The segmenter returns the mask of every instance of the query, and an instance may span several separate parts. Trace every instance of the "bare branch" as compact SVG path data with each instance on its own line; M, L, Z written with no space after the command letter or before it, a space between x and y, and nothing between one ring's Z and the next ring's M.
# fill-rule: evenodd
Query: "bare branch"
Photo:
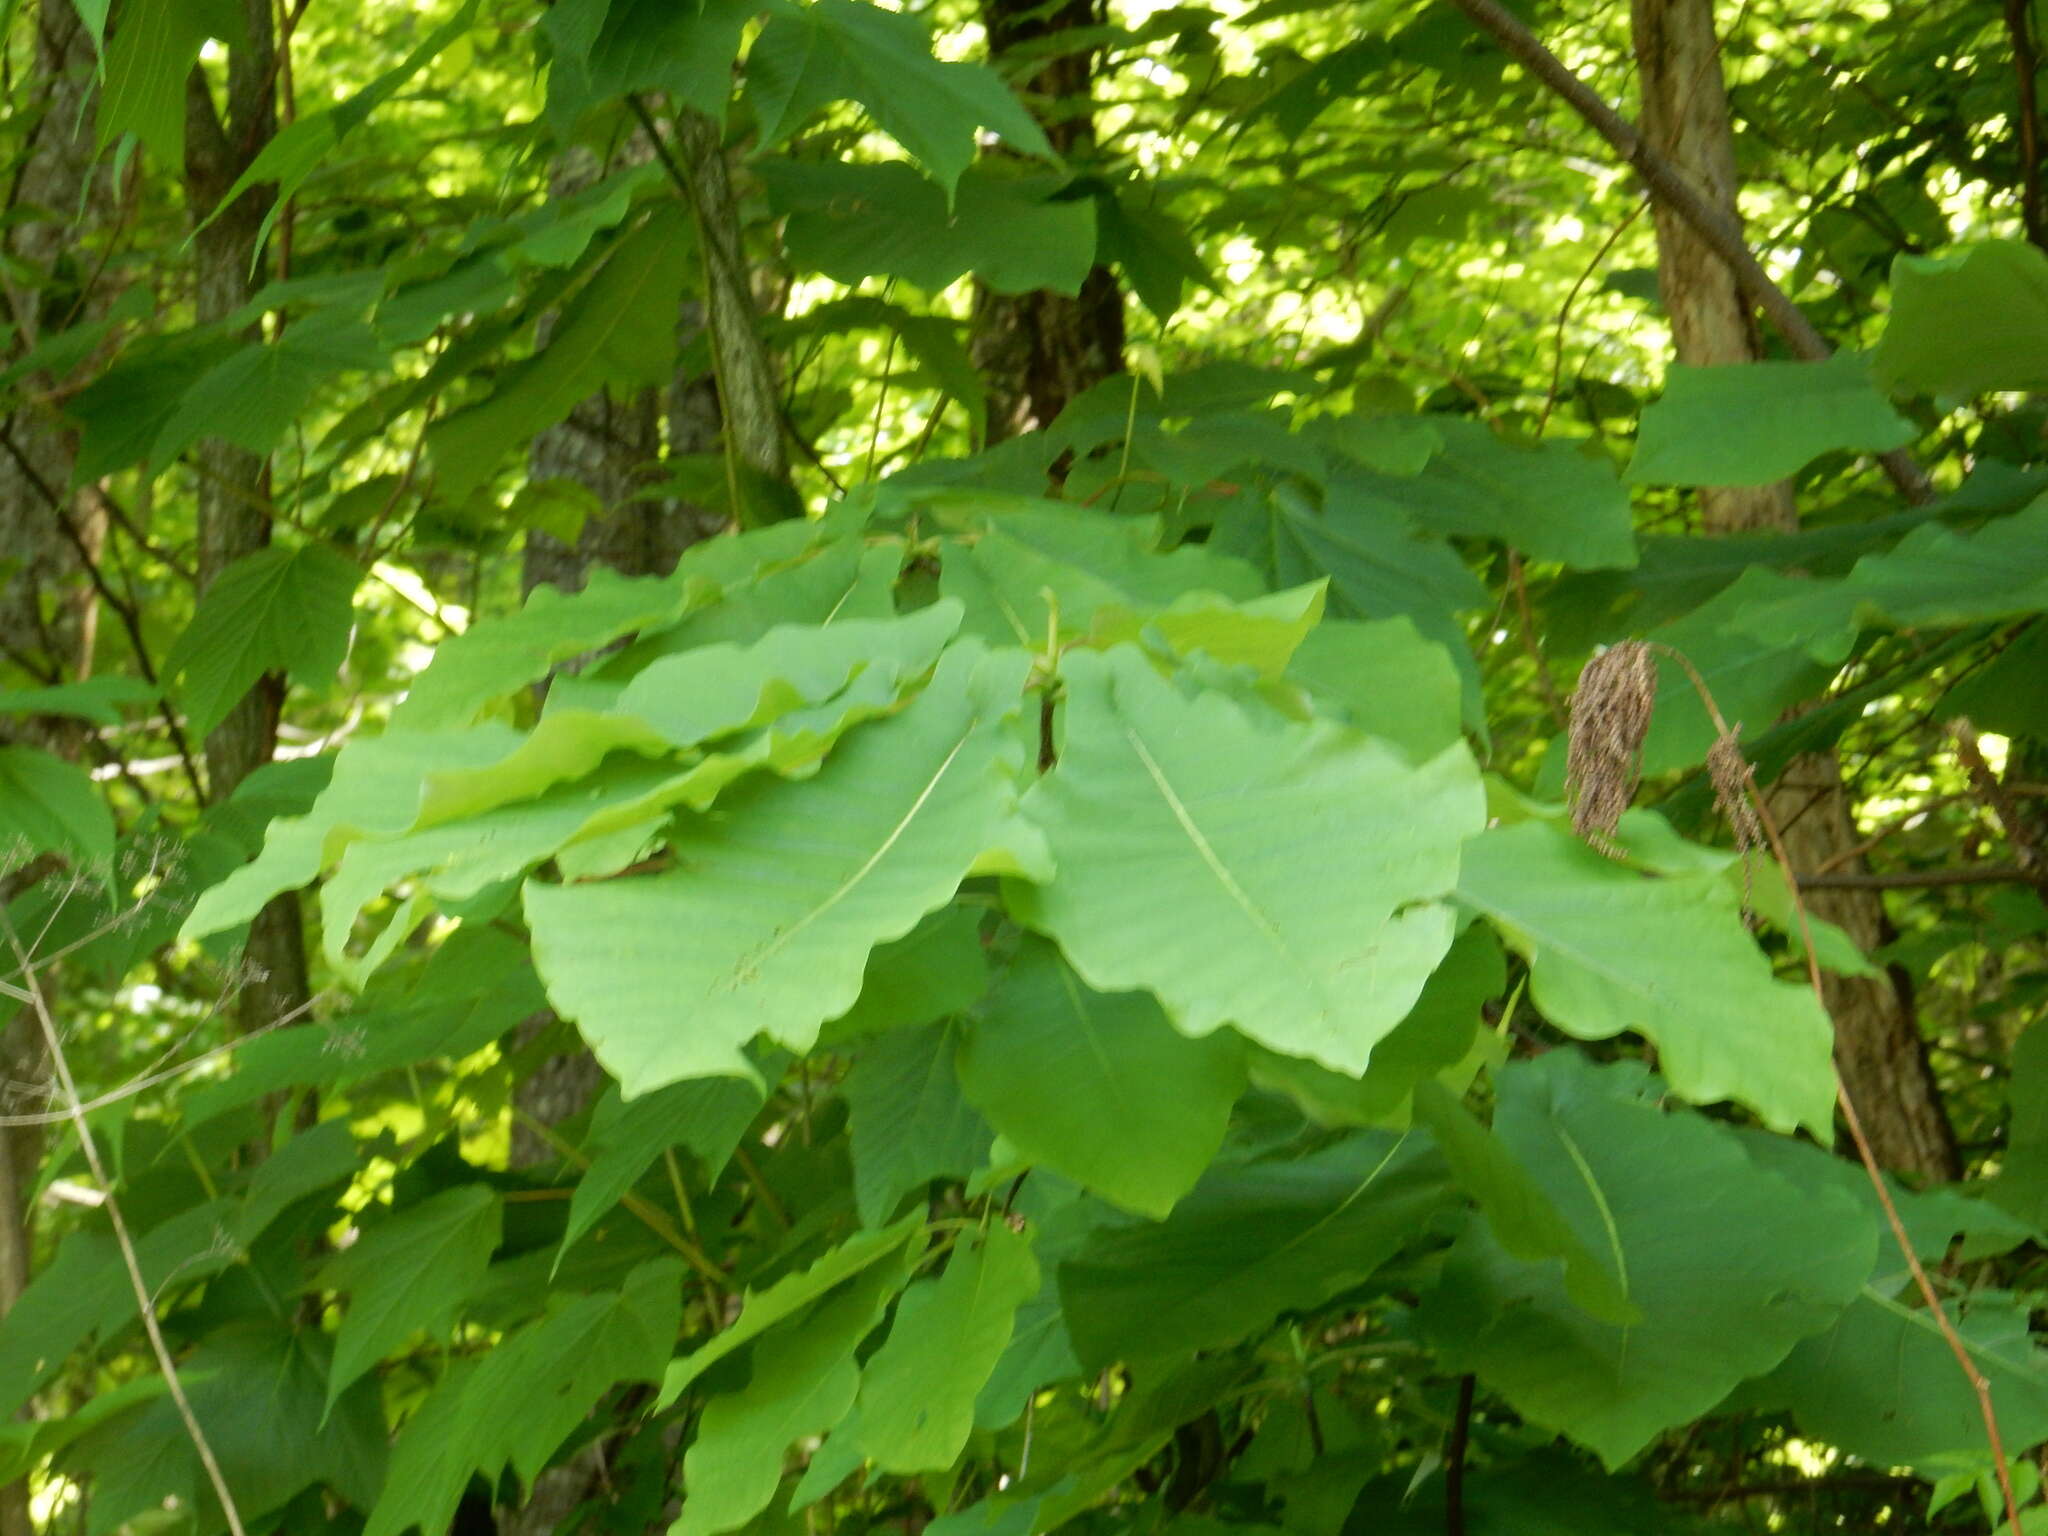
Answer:
M1752 254L1739 227L1714 207L1680 171L1652 148L1639 132L1556 57L1522 23L1495 0L1447 0L1564 101L1634 169L1655 198L1678 213L1727 266L1743 293L1762 310L1796 356L1807 361L1825 361L1834 350ZM1910 503L1921 504L1933 499L1933 489L1922 470L1902 449L1878 456L1889 478Z

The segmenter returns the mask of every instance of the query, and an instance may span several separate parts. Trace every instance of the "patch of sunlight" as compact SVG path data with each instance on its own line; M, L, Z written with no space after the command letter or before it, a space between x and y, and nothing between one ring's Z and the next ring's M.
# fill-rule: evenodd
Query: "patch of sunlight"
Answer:
M1797 1438L1789 1438L1773 1458L1810 1478L1818 1478L1827 1473L1840 1459L1840 1452L1834 1447Z
M439 602L431 589L419 575L408 568L384 561L376 561L371 572L400 596L424 613L430 614L452 633L460 634L465 631L470 617L468 609L462 605Z
M1261 268L1263 256L1255 242L1248 237L1236 236L1229 240L1223 248L1220 265L1233 283L1244 283Z
M60 1474L49 1473L40 1488L35 1489L30 1496L30 1511L37 1529L54 1530L59 1515L78 1507L81 1491L80 1486Z

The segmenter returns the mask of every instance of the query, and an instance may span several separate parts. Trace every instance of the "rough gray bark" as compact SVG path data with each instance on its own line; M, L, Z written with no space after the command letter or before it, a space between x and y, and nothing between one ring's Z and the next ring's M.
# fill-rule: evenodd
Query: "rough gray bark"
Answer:
M1955 1139L1918 1030L1909 983L1903 977L1849 978L1826 975L1825 998L1835 1025L1837 1068L1883 1166L1930 1180L1950 1180L1961 1174ZM1646 143L1676 166L1729 221L1737 220L1737 171L1712 0L1632 0L1633 35L1642 91L1641 129ZM1685 220L1660 202L1655 211L1660 285L1679 361L1693 365L1744 362L1760 356L1754 314L1728 266ZM1795 868L1859 872L1864 861L1846 854L1861 842L1833 754L1817 754L1794 761L1768 793ZM1701 491L1702 523L1709 534L1796 530L1799 518L1789 483L1750 488L1712 488ZM1880 946L1889 934L1881 892L1870 890L1814 890L1806 899L1813 914L1841 925L1866 951Z
M1015 295L999 294L976 282L969 351L988 391L988 435L991 443L1049 425L1075 396L1121 370L1125 338L1123 296L1113 274L1099 265L1090 270L1077 297L1042 291ZM1094 51L1080 48L1049 59L1023 85L1052 146L1071 163L1085 163L1095 149L1092 98ZM999 68L1018 50L1064 33L1102 26L1101 0L1067 0L1051 10L1033 0L983 0L981 10L992 62Z
M229 51L226 112L218 111L202 70L195 68L187 87L187 198L195 226L215 212L224 194L275 134L275 44L269 0L242 0L246 33ZM199 517L198 583L202 594L227 566L269 544L272 514L268 465L261 456L210 438L195 449ZM300 909L296 894L288 893L269 902L252 925L245 953L246 974L236 999L238 1021L245 1032L268 1024L303 1006L310 995ZM201 323L220 320L245 305L252 292L261 223L272 202L272 188L253 187L197 232L196 312ZM273 756L284 689L281 676L265 676L209 734L205 742L209 795L222 800Z

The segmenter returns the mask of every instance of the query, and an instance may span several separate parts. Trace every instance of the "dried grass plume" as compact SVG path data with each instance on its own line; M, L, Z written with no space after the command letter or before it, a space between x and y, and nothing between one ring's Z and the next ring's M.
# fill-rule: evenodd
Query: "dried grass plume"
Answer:
M1583 668L1570 708L1567 765L1567 792L1574 831L1592 846L1613 858L1622 854L1611 838L1623 813L1629 808L1641 779L1641 751L1651 721L1657 689L1656 669L1649 647L1641 641L1623 641L1598 654Z

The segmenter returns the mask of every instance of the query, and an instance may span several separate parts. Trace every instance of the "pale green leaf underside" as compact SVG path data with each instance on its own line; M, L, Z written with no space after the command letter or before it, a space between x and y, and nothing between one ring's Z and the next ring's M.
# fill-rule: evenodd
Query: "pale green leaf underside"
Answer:
M657 876L557 886L529 881L525 901L538 969L559 1012L574 1022L630 1096L692 1075L752 1075L739 1048L760 1033L800 1051L813 1044L820 1024L853 1006L871 948L908 932L924 914L944 904L977 866L1041 869L1035 832L1014 814L1026 745L1015 724L1030 657L963 644L947 652L929 688L902 713L854 734L807 782L756 781L727 794L715 814L682 819L671 837L676 868Z
M1781 1132L1805 1126L1824 1140L1831 1138L1835 1086L1830 1020L1805 985L1779 981L1739 918L1736 893L1716 874L1652 880L1604 858L1555 827L1534 822L1488 831L1468 845L1459 886L1460 900L1487 917L1530 962L1532 999L1550 1021L1582 1039L1605 1039L1633 1030L1657 1045L1661 1069L1675 1092L1696 1104L1735 1099Z
M1454 936L1447 898L1456 881L1459 843L1484 822L1477 768L1461 745L1417 768L1383 745L1343 727L1254 717L1223 696L1186 697L1132 647L1101 654L1075 653L1063 665L1067 712L1060 762L1026 799L1026 813L1043 826L1060 874L1045 887L1011 886L1007 896L1020 919L1057 939L1080 975L1102 991L1150 988L1184 1032L1200 1036L1228 1023L1267 1046L1354 1074L1364 1071L1374 1045L1404 1018Z
M483 766L500 760L517 747L521 737L507 726L489 725L443 732L396 731L350 741L337 756L331 780L305 816L279 818L270 824L260 856L203 892L181 930L182 939L198 939L252 918L274 895L309 883L357 837L392 838L404 832L416 818L423 784L430 773Z

